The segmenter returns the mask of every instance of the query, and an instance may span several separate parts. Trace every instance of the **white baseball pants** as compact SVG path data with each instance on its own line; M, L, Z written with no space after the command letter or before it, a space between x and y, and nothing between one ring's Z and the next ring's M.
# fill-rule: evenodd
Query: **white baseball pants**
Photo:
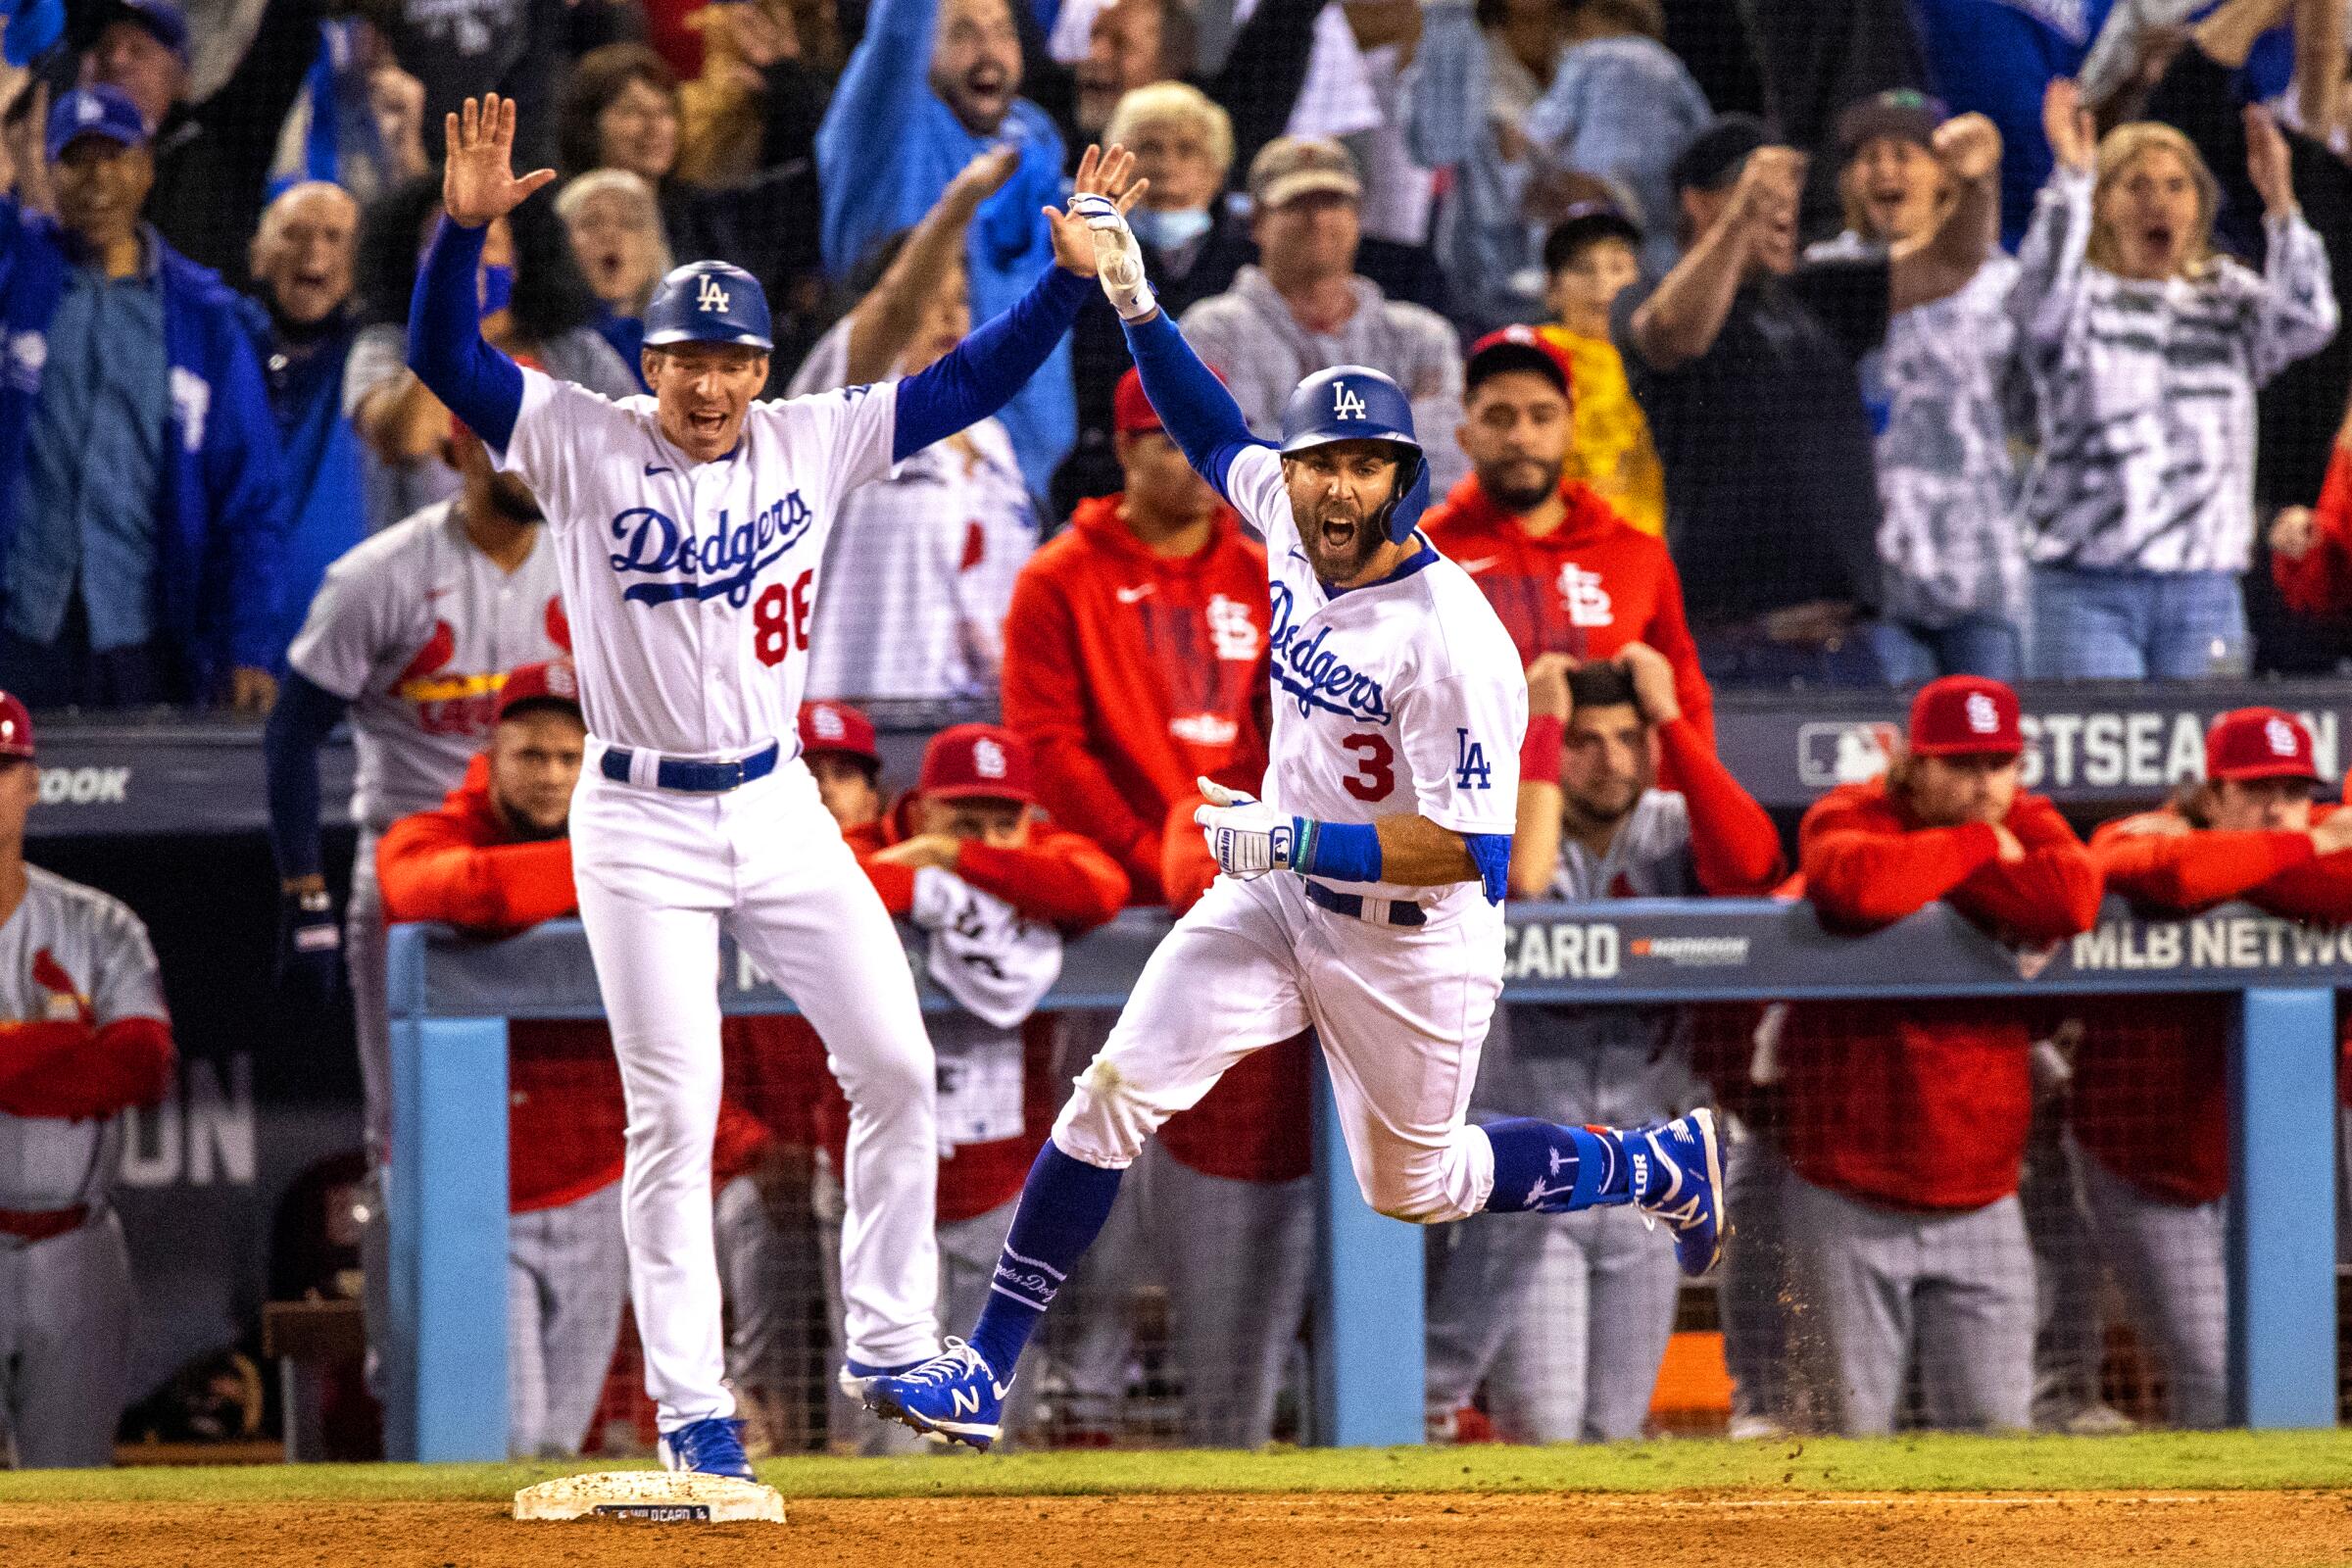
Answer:
M712 1223L711 1151L721 1093L717 939L723 927L817 1028L850 1104L842 1270L849 1355L871 1364L901 1364L936 1353L937 1256L933 1231L936 1156L934 1063L906 958L891 920L821 802L806 765L792 760L766 778L718 795L685 794L610 781L600 771L603 744L592 738L570 814L576 885L622 1078L629 1119L623 1199L631 1298L644 1346L647 1383L663 1431L734 1411L725 1366Z
M1503 910L1483 903L1416 929L1377 925L1310 904L1298 877L1280 872L1246 881L1222 876L1152 953L1109 1039L1078 1082L1052 1135L1064 1153L1097 1166L1124 1169L1165 1119L1199 1102L1223 1072L1250 1053L1314 1027L1326 1061L1353 1172L1368 1204L1385 1215L1423 1224L1462 1218L1483 1208L1494 1181L1493 1145L1465 1117L1484 1039L1501 989Z

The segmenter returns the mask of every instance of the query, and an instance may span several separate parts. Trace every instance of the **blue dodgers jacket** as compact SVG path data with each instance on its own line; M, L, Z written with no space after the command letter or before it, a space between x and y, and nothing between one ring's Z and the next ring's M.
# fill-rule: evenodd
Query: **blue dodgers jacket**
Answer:
M973 322L981 322L1012 307L1054 262L1050 234L1040 209L1062 201L1064 147L1051 118L1034 103L1017 98L995 137L970 131L928 82L939 0L873 0L864 32L831 99L815 142L822 203L822 250L828 273L843 278L876 240L917 223L970 160L1004 141L1020 146L1020 162L1008 182L980 205L967 233L966 257ZM1035 377L1000 412L1032 492L1047 495L1053 471L1076 441L1076 402L1067 343L1058 345Z
M278 577L288 502L280 441L260 369L242 324L238 298L216 273L183 257L150 230L147 238L156 250L170 388L158 565L161 630L180 651L200 699L229 666L272 667L283 649ZM0 328L5 330L5 356L0 368L0 570L4 570L18 522L14 507L47 351L47 335L73 266L55 220L23 213L15 199L0 198Z

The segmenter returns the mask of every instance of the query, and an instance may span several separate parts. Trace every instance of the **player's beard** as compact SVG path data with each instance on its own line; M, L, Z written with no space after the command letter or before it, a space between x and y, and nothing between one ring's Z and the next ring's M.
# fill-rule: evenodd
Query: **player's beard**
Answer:
M1496 463L1478 471L1480 486L1494 503L1506 512L1516 514L1531 513L1558 491L1565 465L1545 465L1537 459L1519 458Z
M1563 803L1565 813L1572 821L1591 828L1609 827L1623 822L1632 812L1643 792L1644 784L1640 778L1609 779L1597 789L1566 796Z
M1382 514L1352 518L1356 529L1350 540L1336 552L1323 538L1324 515L1319 510L1316 514L1302 521L1300 531L1310 563L1320 579L1328 583L1349 582L1361 574L1385 538L1375 519Z

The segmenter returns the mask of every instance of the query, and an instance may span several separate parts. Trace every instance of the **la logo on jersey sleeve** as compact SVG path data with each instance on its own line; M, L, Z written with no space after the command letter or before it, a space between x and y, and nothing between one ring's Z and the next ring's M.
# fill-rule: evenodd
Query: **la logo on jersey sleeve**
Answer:
M1482 743L1472 739L1467 727L1457 727L1457 762L1455 768L1457 788L1487 790L1492 786L1492 771Z

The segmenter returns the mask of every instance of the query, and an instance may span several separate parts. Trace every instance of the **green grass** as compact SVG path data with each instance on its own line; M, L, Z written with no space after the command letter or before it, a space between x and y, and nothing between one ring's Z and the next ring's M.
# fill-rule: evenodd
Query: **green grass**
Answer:
M1292 1450L1253 1454L1197 1451L1039 1453L873 1460L798 1457L764 1463L760 1477L791 1496L1043 1495L1209 1492L1630 1492L1723 1489L1855 1492L2107 1490L2148 1492L2352 1487L2352 1430L2303 1433L2146 1434L2116 1438L1974 1438L1950 1436L1887 1440L1678 1441L1602 1447ZM99 1472L0 1473L0 1504L68 1501L507 1501L518 1488L583 1467L542 1464L143 1468Z

